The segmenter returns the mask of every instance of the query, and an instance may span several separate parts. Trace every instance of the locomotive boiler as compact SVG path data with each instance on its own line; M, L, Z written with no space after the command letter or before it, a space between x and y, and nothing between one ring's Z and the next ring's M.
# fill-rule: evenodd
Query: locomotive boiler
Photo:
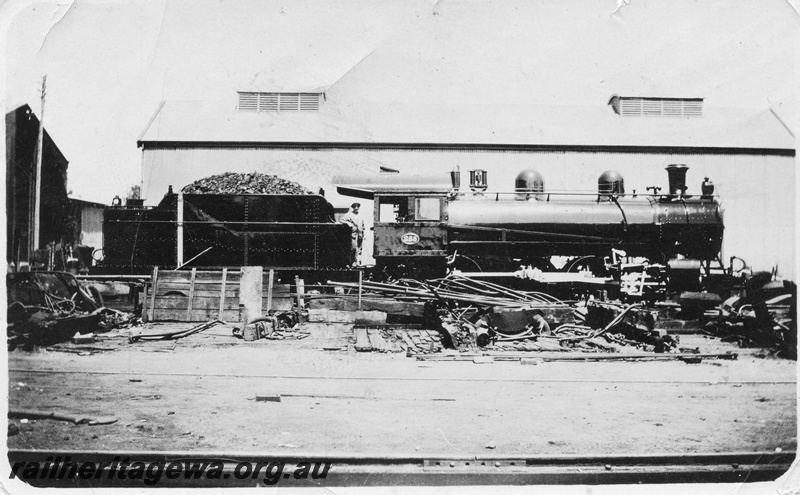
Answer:
M339 193L374 200L375 259L378 265L386 268L417 266L426 272L441 271L448 262L466 259L479 269L501 266L540 265L553 256L576 257L606 257L614 250L623 251L627 256L646 258L656 263L665 263L675 258L697 260L707 265L719 257L724 227L721 208L714 195L713 184L706 178L699 195L686 194L686 165L668 165L669 191L661 195L655 186L650 194L626 194L622 176L610 170L599 178L597 191L584 193L549 191L545 189L543 176L534 170L525 170L517 176L513 190L506 192L489 192L486 186L486 171L474 170L470 172L470 188L462 190L459 171L451 172L451 181L396 177L369 183L363 179L339 185Z

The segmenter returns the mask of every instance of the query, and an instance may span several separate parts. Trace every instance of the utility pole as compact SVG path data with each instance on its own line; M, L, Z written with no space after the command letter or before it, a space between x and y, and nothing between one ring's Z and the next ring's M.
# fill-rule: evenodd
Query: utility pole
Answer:
M29 262L32 262L33 253L38 246L40 233L41 198L42 178L43 141L44 137L44 115L46 92L46 74L42 81L41 100L41 109L39 119L39 124L35 170L34 208L33 219L33 230L31 239L29 241L30 245L29 250Z

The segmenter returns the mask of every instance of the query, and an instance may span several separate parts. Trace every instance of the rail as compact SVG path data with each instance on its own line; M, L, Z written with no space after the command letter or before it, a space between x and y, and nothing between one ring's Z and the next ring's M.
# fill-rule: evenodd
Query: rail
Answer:
M7 455L11 464L37 462L41 464L69 458L71 462L100 464L100 470L90 479L59 480L48 478L27 480L34 487L104 488L109 487L142 487L142 480L112 475L120 461L149 463L187 463L216 462L222 464L221 475L212 479L202 476L162 476L158 487L208 487L263 486L265 476L236 476L239 463L266 466L270 463L285 463L288 469L296 463L331 463L327 475L313 480L315 486L362 486L525 485L548 484L591 485L603 484L732 483L773 481L789 470L797 452L743 452L678 454L666 453L622 455L494 455L482 453L473 455L351 453L333 452L299 452L158 451L55 450L10 449ZM282 476L279 486L308 486L309 480Z

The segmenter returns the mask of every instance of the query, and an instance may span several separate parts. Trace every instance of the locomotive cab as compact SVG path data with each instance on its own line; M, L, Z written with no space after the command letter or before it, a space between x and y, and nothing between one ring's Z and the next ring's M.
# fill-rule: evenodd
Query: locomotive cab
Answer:
M376 194L374 226L375 238L374 256L446 256L447 242L447 207L446 194L397 194L393 193L389 195Z
M337 188L340 194L374 201L374 255L378 271L384 270L389 276L431 278L445 275L448 244L448 205L452 187L446 177L389 176L384 175L353 178L340 178Z
M406 192L394 191L387 194L375 194L374 225L374 255L378 269L391 277L433 278L443 276L446 270L447 250L447 195L443 193Z

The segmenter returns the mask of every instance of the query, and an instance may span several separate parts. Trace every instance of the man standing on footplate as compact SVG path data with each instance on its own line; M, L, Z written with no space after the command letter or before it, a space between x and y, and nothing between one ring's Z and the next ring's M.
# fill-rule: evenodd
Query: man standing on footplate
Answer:
M351 230L351 239L350 262L351 266L358 266L362 248L365 227L364 226L364 220L358 215L361 204L356 202L351 205L351 210L340 218L339 222L350 226Z

